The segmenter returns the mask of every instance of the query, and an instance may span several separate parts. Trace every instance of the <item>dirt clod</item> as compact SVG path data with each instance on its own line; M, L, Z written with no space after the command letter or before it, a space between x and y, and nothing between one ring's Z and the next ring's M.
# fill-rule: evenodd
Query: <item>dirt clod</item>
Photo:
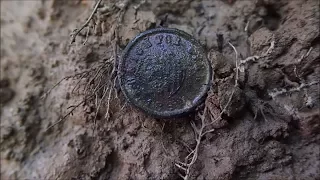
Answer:
M11 100L14 96L14 91L12 89L8 88L0 88L0 96L1 96L0 100L0 104L5 104Z

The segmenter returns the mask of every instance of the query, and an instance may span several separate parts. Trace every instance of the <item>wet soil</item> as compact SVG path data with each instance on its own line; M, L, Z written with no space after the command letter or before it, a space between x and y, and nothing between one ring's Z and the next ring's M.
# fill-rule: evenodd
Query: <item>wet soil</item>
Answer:
M136 109L126 102L119 90L117 97L112 93L108 118L103 115L107 112L106 104L100 109L96 128L93 132L95 109L94 103L86 103L75 110L66 120L47 130L53 124L62 116L68 112L68 107L82 100L84 94L69 94L78 81L70 79L64 81L51 92L46 99L41 99L41 95L61 79L92 67L95 63L112 58L119 58L121 51L131 39L139 33L151 28L160 27L178 28L191 34L202 43L207 51L215 73L212 86L205 104L211 113L224 108L233 89L234 95L221 120L214 125L215 131L204 136L201 142L198 159L192 167L190 179L204 180L221 179L320 179L320 126L319 77L320 65L319 0L286 0L282 1L268 0L249 1L243 0L175 0L169 1L155 0L151 1L103 0L90 27L94 27L87 32L86 28L81 32L74 43L70 45L70 33L84 23L93 9L94 1L85 0L69 1L47 0L49 1L1 1L1 52L0 71L1 136L0 140L1 166L1 179L138 179L159 179L168 180L181 179L178 174L181 170L174 165L177 160L182 161L188 154L188 147L194 148L196 144L190 121L196 121L196 112L184 118L167 120L154 118ZM235 66L235 53L229 42L237 49L239 62L243 62L239 71L238 86L234 91ZM118 51L114 52L115 29L118 35ZM120 11L123 15L120 26L116 29ZM218 40L222 34L224 39L222 47Z

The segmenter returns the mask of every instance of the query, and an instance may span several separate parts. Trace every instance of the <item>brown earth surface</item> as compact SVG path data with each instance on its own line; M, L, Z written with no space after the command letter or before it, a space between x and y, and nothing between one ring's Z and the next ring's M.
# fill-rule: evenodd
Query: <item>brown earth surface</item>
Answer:
M320 64L319 1L315 0L182 0L102 0L89 25L81 31L72 45L70 35L75 28L80 28L94 9L95 0L72 0L68 1L50 0L1 0L1 77L0 81L1 127L0 149L1 157L1 179L61 179L132 180L157 179L170 180L181 179L178 173L185 173L175 165L178 161L182 161L196 145L193 129L189 122L200 123L197 113L192 113L188 117L168 120L153 118L128 104L117 86L102 103L99 109L94 101L85 102L63 121L52 127L60 118L68 113L71 106L80 103L85 96L81 91L71 93L74 87L82 87L86 85L85 78L77 85L79 81L75 78L69 78L53 89L46 98L41 98L53 85L63 78L89 69L102 62L119 59L122 50L131 39L141 32L160 26L180 29L191 34L203 44L207 51L214 70L213 85L203 106L199 107L200 112L205 105L207 114L215 115L227 105L221 119L212 125L215 130L202 136L197 159L190 169L190 179L202 180L229 179L304 179L313 180L320 179L320 95L319 90ZM234 87L236 59L240 63L239 70L238 86ZM218 52L219 48L218 37L221 33L224 38L222 54ZM235 52L228 42L236 47L238 59L235 58ZM105 79L111 79L107 73ZM229 105L228 99L233 94ZM96 99L101 99L101 94Z

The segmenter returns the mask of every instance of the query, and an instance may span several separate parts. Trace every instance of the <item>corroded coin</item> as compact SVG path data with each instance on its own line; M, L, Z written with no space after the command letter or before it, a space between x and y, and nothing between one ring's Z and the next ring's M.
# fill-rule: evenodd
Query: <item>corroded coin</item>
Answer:
M159 117L173 117L182 115L195 109L203 100L209 88L209 84L211 79L211 68L206 56L205 52L199 42L195 40L192 36L180 30L163 28L159 28L146 31L138 35L129 43L125 49L119 64L119 78L121 88L126 98L135 106L152 115Z

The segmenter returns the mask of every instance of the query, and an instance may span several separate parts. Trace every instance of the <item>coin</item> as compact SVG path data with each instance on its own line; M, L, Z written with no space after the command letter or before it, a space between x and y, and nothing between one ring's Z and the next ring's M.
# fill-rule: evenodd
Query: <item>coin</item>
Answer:
M193 111L204 99L210 86L211 76L212 70L203 48L199 42L190 35L178 29L162 28L158 28L143 32L134 38L126 47L119 63L119 70L118 75L122 92L129 101L132 104L145 112L154 116L166 118L180 116Z

